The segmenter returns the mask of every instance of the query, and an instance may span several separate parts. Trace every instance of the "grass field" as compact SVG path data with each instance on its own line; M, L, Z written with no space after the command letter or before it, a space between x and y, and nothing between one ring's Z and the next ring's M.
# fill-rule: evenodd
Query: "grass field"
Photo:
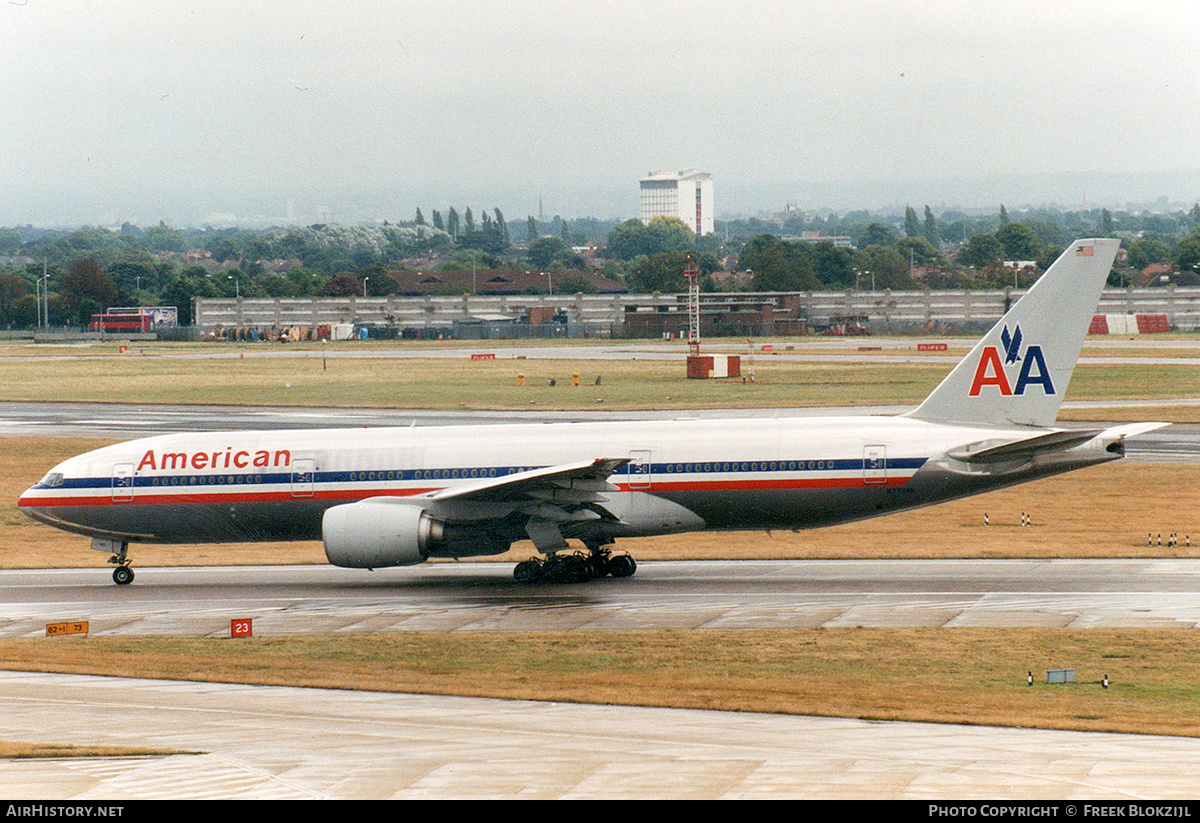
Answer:
M0 400L126 402L284 406L323 406L446 409L640 409L755 408L917 404L952 368L934 357L946 355L887 347L877 352L852 352L868 362L803 362L761 353L754 359L754 380L687 380L682 351L676 344L676 360L638 359L636 351L627 359L518 359L509 349L486 342L478 348L496 354L496 360L471 361L472 348L442 346L420 351L451 351L455 356L403 357L348 356L415 351L356 343L337 346L338 357L322 358L320 348L277 350L252 345L191 347L150 344L122 356L115 344L49 349L16 346L0 347ZM1073 400L1120 400L1200 396L1200 369L1186 363L1080 365L1067 394ZM1184 407L1155 418L1181 422L1197 413ZM1099 348L1090 354L1114 359L1119 353ZM948 354L959 355L967 347L964 341ZM884 360L902 354L907 362ZM828 353L811 347L808 354Z
M784 631L677 631L466 634L404 633L339 636L298 636L254 639L112 638L0 640L0 667L200 681L269 684L560 701L853 717L858 718L1200 736L1200 632L1163 630L929 629L839 629ZM1043 683L1046 668L1075 667L1077 683L1051 686ZM1102 690L1098 682L1107 675L1112 687ZM1035 686L1025 685L1028 670L1034 673Z

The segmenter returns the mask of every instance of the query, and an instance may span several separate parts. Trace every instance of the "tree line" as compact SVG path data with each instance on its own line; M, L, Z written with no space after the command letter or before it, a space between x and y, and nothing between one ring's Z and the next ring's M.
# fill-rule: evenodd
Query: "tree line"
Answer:
M662 217L651 220L537 219L531 216L511 227L500 210L432 210L430 219L418 208L412 220L368 226L321 224L263 229L179 229L163 223L145 228L126 223L118 229L88 227L67 231L22 226L0 229L0 327L30 327L38 321L37 293L47 290L52 325L86 325L91 315L115 305L174 305L188 324L192 297L256 297L394 293L399 284L388 272L405 268L474 269L521 268L538 270L602 268L600 272L638 292L667 292L685 289L682 272L689 256L698 260L706 290L718 288L713 275L736 255L736 268L751 272L746 288L762 292L864 287L902 289L917 287L911 275L919 269L928 287L997 287L1013 282L1004 261L1033 261L1043 270L1074 237L1119 236L1132 269L1166 260L1179 271L1176 282L1200 285L1200 203L1187 212L1138 214L1097 209L1075 211L1023 210L1013 218L1004 205L992 215L937 214L928 206L891 215L865 211L719 221L716 233L699 238L679 219ZM588 260L575 249L591 241L601 250L598 261ZM810 242L798 238L806 233L843 240ZM587 292L590 282L580 277L572 287Z

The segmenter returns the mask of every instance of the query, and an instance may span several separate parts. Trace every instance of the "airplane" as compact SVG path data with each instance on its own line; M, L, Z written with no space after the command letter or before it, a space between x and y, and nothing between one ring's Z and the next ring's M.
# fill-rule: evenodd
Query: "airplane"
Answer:
M539 555L515 565L516 580L575 582L635 574L636 560L612 546L619 539L704 530L805 529L867 518L950 500L1124 457L1124 438L1167 425L1147 422L1104 429L1064 429L1053 426L1118 246L1117 239L1077 239L915 410L897 416L777 417L758 419L642 421L173 434L140 439L88 452L57 465L18 499L20 510L40 522L91 537L93 549L112 553L114 582L131 583L129 544L322 540L328 561L338 566L370 569L503 553L516 541L530 539Z

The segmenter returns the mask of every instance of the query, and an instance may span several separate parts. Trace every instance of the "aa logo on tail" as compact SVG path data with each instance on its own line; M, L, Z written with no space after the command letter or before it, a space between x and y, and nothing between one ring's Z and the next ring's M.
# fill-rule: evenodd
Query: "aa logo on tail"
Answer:
M995 386L1002 396L1023 396L1030 385L1040 385L1044 394L1052 395L1056 394L1040 345L1029 345L1021 354L1022 334L1019 323L1011 333L1005 324L1001 334L1001 342L1004 348L1004 359L1002 363L1000 350L995 346L985 346L982 351L969 392L970 396L978 396L985 386ZM1004 365L1017 363L1021 364L1015 385L1011 383Z

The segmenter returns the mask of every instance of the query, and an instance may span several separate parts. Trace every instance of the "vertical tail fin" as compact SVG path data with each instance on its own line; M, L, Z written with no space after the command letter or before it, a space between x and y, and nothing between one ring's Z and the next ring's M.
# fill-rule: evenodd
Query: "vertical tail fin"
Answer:
M1074 241L1032 287L979 342L910 416L929 421L989 425L1052 426L1055 420L1120 242L1114 239L1083 239Z

